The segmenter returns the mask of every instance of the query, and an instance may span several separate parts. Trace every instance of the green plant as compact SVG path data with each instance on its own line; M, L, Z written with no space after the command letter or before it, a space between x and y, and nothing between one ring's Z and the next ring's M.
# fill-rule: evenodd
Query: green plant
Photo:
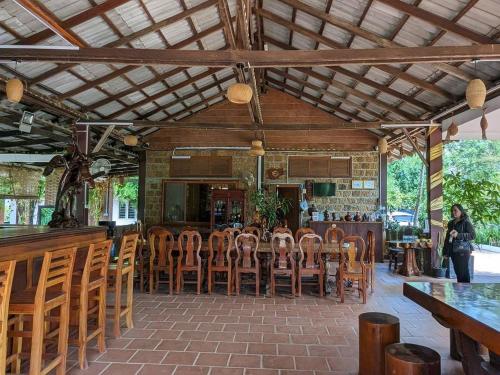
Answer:
M260 215L266 222L267 229L272 228L279 224L279 220L278 216L280 211L285 215L287 214L291 206L291 201L288 199L280 197L275 193L266 193L262 190L256 190L251 194L250 199L251 203L254 205L256 210Z
M474 242L478 244L482 244L494 246L500 246L500 225L496 224L488 224L486 225L482 224L478 224L475 229L476 237Z
M136 202L138 198L138 178L130 178L122 184L118 183L114 183L114 194L121 202L125 201Z
M89 213L92 218L95 225L97 224L101 215L103 211L104 205L104 196L107 186L107 182L96 182L94 188L90 189L89 196Z

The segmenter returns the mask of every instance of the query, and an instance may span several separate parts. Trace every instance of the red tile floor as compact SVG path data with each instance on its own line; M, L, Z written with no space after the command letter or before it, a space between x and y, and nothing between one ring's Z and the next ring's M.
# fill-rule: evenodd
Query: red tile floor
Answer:
M460 363L450 360L448 352L448 330L439 325L430 314L402 295L402 285L406 278L389 273L385 264L377 268L375 292L369 296L367 305L362 305L354 294L341 305L335 297L318 298L307 288L302 297L292 298L286 297L286 292L275 298L264 297L256 298L248 293L237 297L224 295L222 290L217 290L217 294L197 296L188 289L184 294L171 296L160 292L154 295L135 293L134 329L122 329L123 337L118 339L107 338L107 351L101 354L94 348L88 349L89 369L81 372L75 364L76 354L74 347L70 350L69 374L105 375L118 374L158 375L163 374L185 375L190 374L227 375L293 375L357 374L358 364L358 314L367 311L382 311L400 317L402 341L426 345L438 351L442 357L443 374L463 374Z

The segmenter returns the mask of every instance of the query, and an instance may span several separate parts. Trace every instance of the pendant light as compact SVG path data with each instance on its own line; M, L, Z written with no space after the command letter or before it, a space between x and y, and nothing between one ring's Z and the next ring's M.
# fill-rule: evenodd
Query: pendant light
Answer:
M458 127L453 118L452 121L450 125L447 130L446 141L449 141L451 137L452 137L458 134Z
M470 80L468 84L466 90L466 100L468 104L471 109L479 109L483 107L486 97L486 87L484 83L481 79L478 78ZM474 63L474 69L476 73L477 67L477 60Z
M482 117L480 121L480 125L482 132L482 139L487 141L486 130L488 127L488 122L484 112L483 110L483 114Z
M380 154L387 154L388 150L388 143L386 138L380 138L378 141L378 149Z
M7 99L11 102L18 103L21 101L23 94L24 87L22 81L17 78L11 78L6 82L6 86L5 87ZM14 70L17 70L17 63L16 61Z
M260 140L253 140L251 143L251 148L249 152L251 156L263 156L265 155L265 151L262 145L262 141Z
M242 83L236 83L228 87L227 93L227 97L230 102L236 104L246 104L250 102L252 98L253 94L252 88L248 84Z
M124 144L128 146L136 146L138 143L138 137L135 135L129 134L125 136L123 140Z

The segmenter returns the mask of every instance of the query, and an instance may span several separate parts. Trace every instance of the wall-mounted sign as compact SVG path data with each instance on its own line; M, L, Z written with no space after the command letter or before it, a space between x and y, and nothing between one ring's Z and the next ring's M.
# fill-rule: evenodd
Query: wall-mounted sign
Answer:
M352 189L363 189L363 181L361 180L352 180Z
M363 183L363 188L366 189L375 189L375 180L364 180Z
M266 172L267 178L273 180L278 179L282 176L284 175L284 169L282 168L268 168Z

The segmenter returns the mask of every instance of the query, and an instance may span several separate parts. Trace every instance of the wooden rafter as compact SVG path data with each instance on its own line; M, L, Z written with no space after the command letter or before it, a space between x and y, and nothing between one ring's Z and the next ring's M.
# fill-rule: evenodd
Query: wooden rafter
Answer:
M84 48L77 51L42 49L27 49L6 48L0 49L0 59L5 60L16 60L45 62L68 63L124 64L141 66L162 65L221 67L226 67L241 63L249 63L254 67L294 67L335 66L347 64L360 65L378 65L408 63L430 63L448 61L469 61L473 59L490 59L500 60L500 44L490 44L486 45L448 46L363 49L315 50L280 51L234 50L207 51L181 50L133 49L119 48Z

